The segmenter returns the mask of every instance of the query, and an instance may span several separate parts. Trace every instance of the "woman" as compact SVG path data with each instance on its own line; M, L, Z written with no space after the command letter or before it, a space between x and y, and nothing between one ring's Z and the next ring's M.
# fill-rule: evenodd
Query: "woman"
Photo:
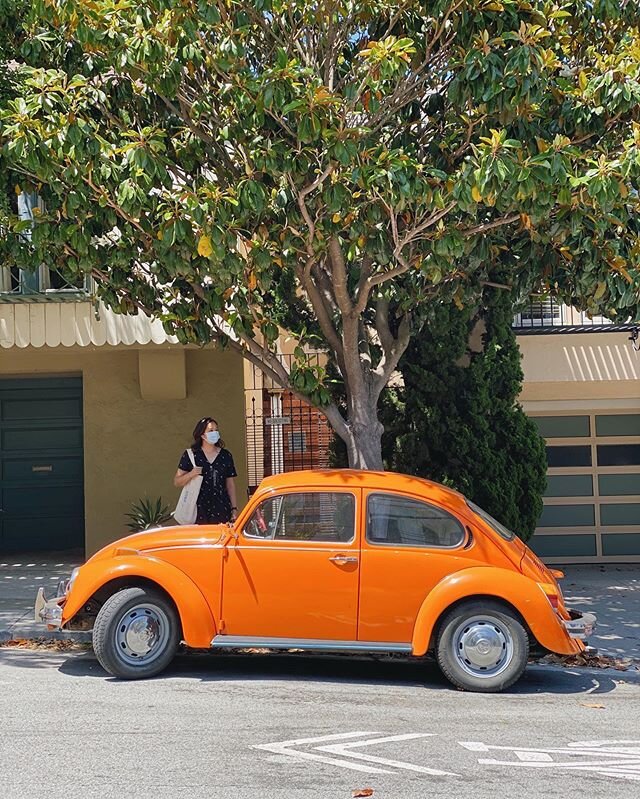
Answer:
M191 480L200 475L203 479L197 502L197 513L196 524L211 524L235 521L237 514L236 490L234 479L237 475L231 453L225 448L218 429L218 423L212 417L205 417L198 421L193 432L193 442L191 446L195 463L195 468L186 449L182 456L174 480L174 486L182 488Z

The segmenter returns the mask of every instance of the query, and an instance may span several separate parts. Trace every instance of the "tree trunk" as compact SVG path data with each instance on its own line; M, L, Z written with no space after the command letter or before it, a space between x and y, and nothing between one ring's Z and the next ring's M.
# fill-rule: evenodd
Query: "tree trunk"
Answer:
M348 455L349 467L355 469L374 470L383 471L382 450L382 435L384 428L377 418L377 413L375 407L367 420L359 419L349 424L348 438L346 442Z

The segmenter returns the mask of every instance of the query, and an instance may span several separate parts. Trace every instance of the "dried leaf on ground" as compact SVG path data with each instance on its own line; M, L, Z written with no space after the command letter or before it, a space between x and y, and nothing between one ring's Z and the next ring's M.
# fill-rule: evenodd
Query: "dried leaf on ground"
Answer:
M371 797L374 793L374 789L366 787L368 788L357 789L352 792L352 797L356 798L357 797Z
M580 704L585 707L595 709L605 709L605 706L601 704L593 703L587 703L581 702Z
M610 668L621 671L625 671L631 668L633 664L631 659L620 658L604 655L593 655L585 653L580 653L576 655L564 656L552 654L546 656L542 662L569 667L581 666L601 669Z
M16 648L34 650L63 651L84 651L92 648L89 643L80 642L68 639L32 639L16 638L4 642L0 642L0 647L9 648Z

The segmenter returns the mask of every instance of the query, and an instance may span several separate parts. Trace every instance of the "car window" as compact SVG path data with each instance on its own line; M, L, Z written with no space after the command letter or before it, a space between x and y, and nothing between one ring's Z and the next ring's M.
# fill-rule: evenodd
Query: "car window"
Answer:
M467 504L471 510L481 518L496 532L504 539L510 541L515 538L515 534L495 519L488 513L471 501L467 500Z
M273 540L284 540L332 542L340 542L347 543L353 541L355 536L355 499L353 495L335 492L306 492L278 496L266 500L259 505L244 529L244 536Z
M457 547L464 541L465 533L462 524L448 512L429 503L391 495L369 495L367 507L367 541L376 544L385 544L397 546L436 547Z

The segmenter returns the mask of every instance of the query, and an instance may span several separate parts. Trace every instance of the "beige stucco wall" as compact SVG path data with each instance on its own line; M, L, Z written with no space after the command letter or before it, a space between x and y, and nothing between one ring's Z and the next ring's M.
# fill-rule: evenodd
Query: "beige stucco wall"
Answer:
M640 407L640 353L633 350L627 333L600 333L594 333L520 336L518 340L523 359L524 383L520 399L526 411L540 409L546 405L549 409L566 407L577 408L579 403L589 408L608 407Z
M239 507L246 501L246 459L242 361L236 354L215 350L184 350L179 347L151 348L115 348L104 346L9 349L0 352L0 376L45 376L82 375L84 399L85 507L87 555L127 533L125 515L138 498L160 496L173 507L179 493L172 482L180 455L189 442L194 423L207 414L218 420L226 444L233 454L239 476L237 482ZM146 399L141 398L141 376ZM160 357L163 350L169 354L167 358Z

